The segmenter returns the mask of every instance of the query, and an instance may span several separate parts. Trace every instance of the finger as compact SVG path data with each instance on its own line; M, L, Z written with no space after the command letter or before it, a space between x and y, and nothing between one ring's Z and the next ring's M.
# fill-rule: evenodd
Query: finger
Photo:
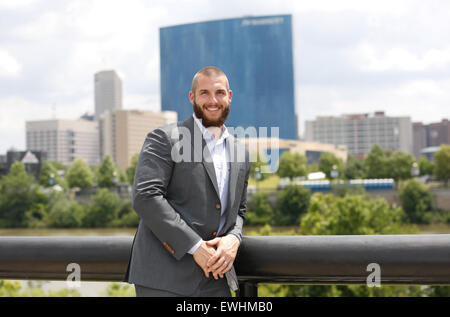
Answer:
M207 241L206 242L207 245L209 246L213 246L217 244L218 244L218 242L222 239L220 238L214 238L214 239Z
M219 278L223 278L225 273L226 273L226 268L229 266L225 264L223 265L222 265L216 273L221 277Z
M225 257L220 257L210 268L210 270L214 272L218 272L219 270L224 264L226 262Z
M224 259L226 258L221 258L221 259L217 264L217 268L212 271L216 274L221 274L225 273L228 266L229 266L229 262ZM223 277L222 275L221 277Z
M225 261L221 268L220 269L220 273L218 273L222 275L223 278L223 273L224 275L227 271L227 269L230 264L229 262Z
M230 264L229 262L223 273L224 274L229 271L230 271L233 265L233 261L230 261Z
M231 270L231 269L233 265L233 260L230 260L225 266L225 264L217 271L222 278L224 274Z
M221 257L223 257L222 251L219 247L219 249L217 249L215 254L208 260L207 265L207 266L211 268L214 264L218 262Z

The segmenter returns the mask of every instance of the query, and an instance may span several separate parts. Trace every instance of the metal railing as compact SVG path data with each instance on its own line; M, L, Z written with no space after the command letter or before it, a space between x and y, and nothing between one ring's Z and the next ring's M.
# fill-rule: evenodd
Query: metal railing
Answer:
M244 236L235 265L241 287L240 296L257 296L257 283L268 283L337 284L366 284L373 264L378 265L381 284L450 285L450 234L439 234L435 235L390 235L336 236ZM79 264L81 271L81 281L123 281L131 249L132 237L76 236L48 236L44 237L0 237L0 279L66 280L69 274L68 265L72 263Z

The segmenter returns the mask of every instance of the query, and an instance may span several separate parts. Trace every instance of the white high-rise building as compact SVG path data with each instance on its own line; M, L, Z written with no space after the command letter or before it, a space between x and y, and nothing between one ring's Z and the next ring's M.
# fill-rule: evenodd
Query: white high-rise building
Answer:
M114 70L109 70L107 71L100 71L94 75L94 82L95 104L95 120L99 120L100 116L107 110L118 110L122 109L122 81Z
M380 111L373 114L363 114L345 115L338 117L331 116L327 117L318 117L313 121L306 121L305 130L305 140L309 142L317 142L338 145L346 145L350 154L362 157L369 153L373 144L377 144L383 148L397 151L401 151L413 154L412 131L412 125L410 117L387 117L384 112Z
M27 150L38 151L43 151L47 153L47 160L59 162L69 166L75 158L80 157L86 160L89 165L95 165L99 163L99 157L98 122L80 119L78 120L50 120L30 121L26 122L26 142Z

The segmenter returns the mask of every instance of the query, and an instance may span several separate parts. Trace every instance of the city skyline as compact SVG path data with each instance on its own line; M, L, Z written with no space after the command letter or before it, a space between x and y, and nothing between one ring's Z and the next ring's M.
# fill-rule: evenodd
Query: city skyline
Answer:
M115 69L124 82L124 109L160 111L159 80L159 28L172 25L246 16L293 14L293 24L295 96L300 127L299 134L303 134L305 121L313 119L317 116L384 111L393 116L410 116L412 122L433 123L450 117L450 42L447 38L450 28L446 13L450 7L448 1L435 1L431 4L414 1L379 1L370 5L359 1L320 1L306 4L293 1L231 1L226 4L201 1L188 2L156 1L109 2L103 1L82 2L26 0L20 1L0 1L0 153L4 153L13 146L20 151L25 148L25 121L55 118L62 119L75 119L87 111L94 113L93 73L106 69ZM186 95L186 106L190 105Z

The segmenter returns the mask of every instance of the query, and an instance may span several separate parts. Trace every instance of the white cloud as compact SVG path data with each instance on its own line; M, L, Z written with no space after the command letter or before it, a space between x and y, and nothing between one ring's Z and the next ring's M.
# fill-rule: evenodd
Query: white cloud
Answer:
M12 9L16 9L26 7L36 3L36 0L0 0L0 8Z
M16 58L9 53L9 52L5 50L0 48L0 77L15 77L19 75L21 73L22 69L22 65L18 62Z
M394 0L396 1L388 0L367 1L355 0L317 0L315 1L292 1L295 12L303 12L316 11L329 12L352 11L376 13L386 13L394 15L400 15L406 13L412 1L408 0Z
M450 66L450 46L443 49L429 49L420 55L402 47L395 47L387 49L383 52L370 43L365 42L360 44L355 51L360 64L361 70L366 71L380 72L391 71L404 71L408 72L417 71L421 71L438 70Z
M89 99L80 99L71 103L53 104L43 104L31 101L18 96L12 96L0 100L0 134L3 140L0 144L0 153L5 153L12 145L17 149L25 149L25 122L35 120L46 120L54 118L61 119L76 119L89 110L92 114L92 101Z
M360 113L372 113L376 111L385 111L386 115L391 116L410 116L412 121L421 121L426 123L435 122L439 122L443 118L450 118L450 80L412 80L389 88L385 88L381 91L375 86L362 86L355 89L351 87L343 85L332 85L328 86L320 85L298 85L296 90L301 91L301 95L297 99L297 103L299 110L300 120L302 123L306 120L313 120L318 116L339 116L343 114ZM301 126L301 134L304 129L303 123Z
M437 99L447 100L450 104L450 80L435 81L437 80L414 80L401 85L394 92L398 97L402 97L418 99L426 99L430 100ZM450 106L447 113L450 114Z
M16 149L21 150L25 149L25 121L45 116L42 106L38 104L30 102L20 97L11 97L0 100L0 134L3 140L0 144L0 153L5 153L12 145ZM47 115L51 115L49 111Z
M124 105L124 109L133 110L140 110L157 112L161 111L160 98L159 94L155 94L151 95L147 94L146 95L140 94L126 94L123 101Z
M71 25L78 29L81 35L86 39L101 42L101 47L106 50L113 50L127 53L142 49L149 33L158 31L155 26L155 20L162 20L167 13L167 9L161 6L149 5L144 1L133 0L131 1L120 1L98 0L97 1L85 2L78 1L71 4L67 10L69 20L71 21Z
M17 37L27 40L35 42L39 41L40 39L47 38L55 37L58 33L62 31L65 22L64 17L56 12L44 12L43 14L31 20L26 24L21 25L16 28L12 30L12 34Z

